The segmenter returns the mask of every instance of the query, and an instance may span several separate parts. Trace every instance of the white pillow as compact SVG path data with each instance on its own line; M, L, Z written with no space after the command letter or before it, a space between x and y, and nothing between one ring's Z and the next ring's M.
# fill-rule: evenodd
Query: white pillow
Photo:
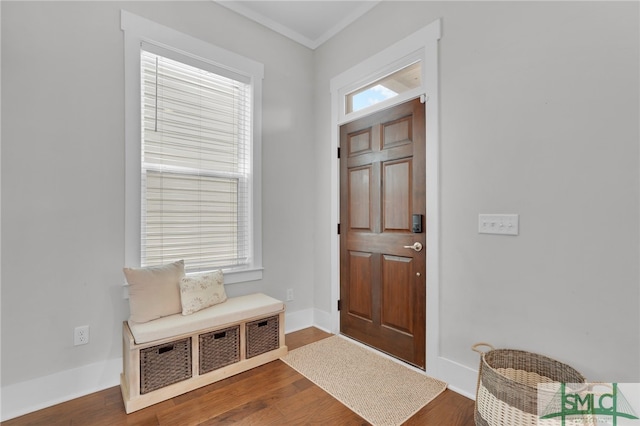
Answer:
M182 315L189 315L203 309L226 301L227 299L223 281L223 274L221 270L211 272L193 276L185 276L180 281L180 292L182 308Z
M158 318L175 314L181 312L180 293L179 283L184 274L184 261L182 260L167 265L143 268L123 268L129 287L130 320L139 323L147 322Z

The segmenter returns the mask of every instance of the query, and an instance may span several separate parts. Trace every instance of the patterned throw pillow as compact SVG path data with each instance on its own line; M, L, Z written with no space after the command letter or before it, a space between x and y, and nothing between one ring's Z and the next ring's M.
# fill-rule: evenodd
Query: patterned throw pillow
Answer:
M182 315L189 315L203 309L226 301L227 298L223 282L223 272L220 270L203 274L183 277L180 282L180 290L182 309Z

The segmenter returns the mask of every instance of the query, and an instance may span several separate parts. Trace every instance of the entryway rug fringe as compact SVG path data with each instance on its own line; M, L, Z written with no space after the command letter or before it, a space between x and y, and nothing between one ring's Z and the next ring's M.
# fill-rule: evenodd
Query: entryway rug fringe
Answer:
M415 371L339 336L333 336L291 351L282 360L369 422L375 426L399 426L446 389L446 383Z

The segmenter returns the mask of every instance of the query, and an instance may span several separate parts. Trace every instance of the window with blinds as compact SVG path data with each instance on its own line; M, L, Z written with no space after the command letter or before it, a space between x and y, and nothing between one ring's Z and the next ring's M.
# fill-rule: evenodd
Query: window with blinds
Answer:
M230 270L246 267L250 264L250 181L251 122L251 84L210 71L208 64L186 63L145 50L141 51L142 129L141 162L141 266L159 265L184 258L186 271L200 271L220 268Z

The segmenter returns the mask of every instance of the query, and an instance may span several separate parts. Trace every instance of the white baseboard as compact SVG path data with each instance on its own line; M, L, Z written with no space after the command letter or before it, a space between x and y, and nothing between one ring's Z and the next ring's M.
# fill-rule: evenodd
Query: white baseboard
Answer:
M322 330L329 333L332 333L332 317L330 313L318 309L314 309L313 316L313 326Z
M476 389L477 383L478 371L469 367L443 357L438 357L437 362L438 364L436 370L437 378L444 381L448 384L448 388L455 392L473 400L475 400Z
M307 309L301 310L293 312L285 312L285 333L289 333L313 326L313 317L314 313L312 307Z
M285 313L285 332L288 333L311 327L315 327L331 334L332 325L331 318L331 314L321 310L310 308L293 312L289 312Z
M4 421L13 418L102 390L119 385L122 368L122 358L117 358L95 363L30 380L2 387L1 393L2 397L0 420Z

